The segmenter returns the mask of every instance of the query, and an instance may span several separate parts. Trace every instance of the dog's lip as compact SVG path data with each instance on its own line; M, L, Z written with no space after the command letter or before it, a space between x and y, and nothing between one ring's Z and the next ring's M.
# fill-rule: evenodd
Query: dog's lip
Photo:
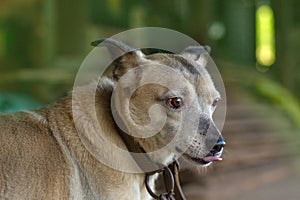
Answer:
M192 156L191 160L193 160L195 162L199 164L204 165L210 164L214 162L221 161L222 159L221 157L215 156L207 156L203 158L193 158Z
M208 162L220 161L223 159L221 157L213 156L210 156L203 158L203 161Z
M222 156L223 149L222 147L221 151L217 152L218 153L213 153L209 152L204 158L199 158L191 157L191 161L192 160L197 163L203 165L208 165L214 162L221 161L222 161L221 154Z

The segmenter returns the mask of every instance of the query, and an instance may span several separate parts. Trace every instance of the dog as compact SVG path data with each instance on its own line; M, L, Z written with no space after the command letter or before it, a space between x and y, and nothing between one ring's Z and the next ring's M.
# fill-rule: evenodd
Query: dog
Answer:
M177 154L199 166L207 166L216 161L222 160L221 156L225 143L221 134L213 122L212 115L218 102L221 98L206 68L208 54L203 46L192 46L188 47L178 54L164 53L145 54L140 50L132 48L122 42L112 39L100 40L93 42L94 47L101 43L113 54L117 54L118 58L111 63L108 69L98 81L76 88L66 97L47 107L31 111L21 111L16 113L0 116L0 199L103 199L107 200L124 199L153 199L146 188L144 172L132 173L115 169L100 161L95 154L90 152L94 149L107 161L116 161L118 165L127 166L131 156L124 157L114 152L113 147L106 145L106 141L99 145L93 142L96 135L106 138L110 142L124 150L128 149L128 145L122 136L125 131L138 130L125 119L130 118L134 123L144 127L152 121L151 117L148 111L152 105L159 105L165 114L163 124L155 134L143 137L144 132L139 129L136 133L134 141L144 152L152 152L165 146L175 135L181 129L183 124L194 120L184 120L180 113L189 108L198 120L193 130L195 134L184 133L186 137L179 136L177 140L183 144L171 146L174 151L167 150L158 156L154 155L149 157L164 166L169 165ZM151 83L140 86L147 76L155 71L153 66L166 66L170 72L167 76L159 71L155 74L156 80L163 80L167 86ZM126 73L130 72L134 69L139 69L129 76L130 86L122 89L122 79ZM126 120L123 124L126 129L118 127L112 108L112 100L120 120ZM158 175L150 176L149 186L155 191L155 181ZM133 95L128 96L131 87L137 87ZM160 110L152 108L152 114ZM86 147L89 141L92 148ZM156 119L154 114L153 121L161 121ZM90 112L94 109L95 113Z

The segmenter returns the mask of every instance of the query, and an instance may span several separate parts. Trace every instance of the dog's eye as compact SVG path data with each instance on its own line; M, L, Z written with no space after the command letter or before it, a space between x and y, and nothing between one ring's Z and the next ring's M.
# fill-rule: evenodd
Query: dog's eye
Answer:
M180 109L178 108L182 107L183 101L182 103L182 98L178 97L173 97L175 98L171 98L167 99L167 100L166 102L169 107L173 109Z
M220 100L220 98L216 98L216 100L215 98L212 104L213 108L214 106L215 108Z

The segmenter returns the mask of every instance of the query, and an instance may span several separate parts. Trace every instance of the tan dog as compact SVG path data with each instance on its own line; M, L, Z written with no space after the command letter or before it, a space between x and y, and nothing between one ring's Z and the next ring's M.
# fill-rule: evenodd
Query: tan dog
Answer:
M212 114L220 97L210 77L205 68L207 54L201 46L188 47L180 54L154 54L146 56L139 50L133 50L114 61L105 75L97 82L74 89L73 93L51 106L35 111L20 112L8 115L1 115L0 120L0 199L105 199L109 200L122 199L152 199L145 187L145 174L124 172L110 167L100 161L90 152L82 141L83 136L102 135L121 148L126 149L115 122L111 109L111 98L118 82L123 75L130 70L142 64L149 66L162 64L170 67L176 74L182 74L187 81L183 85L169 77L172 91L169 88L153 84L138 88L133 95L128 97L124 91L116 94L115 106L120 110L120 119L124 119L129 116L136 124L143 125L150 123L148 111L152 104L158 104L165 109L166 117L163 126L155 136L135 139L145 152L151 152L167 144L174 134L185 121L181 119L180 112L194 104L193 110L199 114L200 119L197 123L197 134L186 139L187 143L175 147L176 151L182 153L186 158L199 165L208 165L220 159L224 144L222 137L212 120ZM126 167L126 159L121 157L108 147L103 148L98 145L101 155L108 160L121 160ZM117 41L107 39L106 44L111 52L118 51L127 51L129 47ZM174 159L175 153L171 151L165 151L161 157L150 157L166 166ZM152 72L145 68L134 75L132 80L134 85L143 80L146 75ZM123 103L130 98L129 108L123 108ZM154 189L155 175L150 179L150 186ZM95 109L97 114L91 114L91 108ZM95 98L88 98L92 93ZM196 65L200 70L194 70ZM162 75L161 79L168 79ZM76 117L73 110L77 111ZM197 96L192 98L193 94Z

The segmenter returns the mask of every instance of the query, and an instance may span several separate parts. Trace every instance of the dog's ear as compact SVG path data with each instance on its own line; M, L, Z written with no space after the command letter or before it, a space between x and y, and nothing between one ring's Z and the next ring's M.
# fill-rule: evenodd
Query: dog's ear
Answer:
M205 67L208 61L208 58L211 51L211 47L209 46L189 46L181 52L181 56L182 54L183 56L193 60L197 62L202 66Z
M92 42L91 43L92 46L97 47L103 46L107 47L110 53L111 58L114 59L118 58L119 57L128 52L131 52L137 50L117 40L109 38L105 38L103 39L98 39Z
M105 46L107 47L110 54L111 58L113 61L111 65L112 68L109 76L111 76L117 80L131 68L135 67L144 63L145 60L144 55L140 50L131 47L119 41L109 38L107 39L99 39L92 42L91 45L96 47L101 46Z

